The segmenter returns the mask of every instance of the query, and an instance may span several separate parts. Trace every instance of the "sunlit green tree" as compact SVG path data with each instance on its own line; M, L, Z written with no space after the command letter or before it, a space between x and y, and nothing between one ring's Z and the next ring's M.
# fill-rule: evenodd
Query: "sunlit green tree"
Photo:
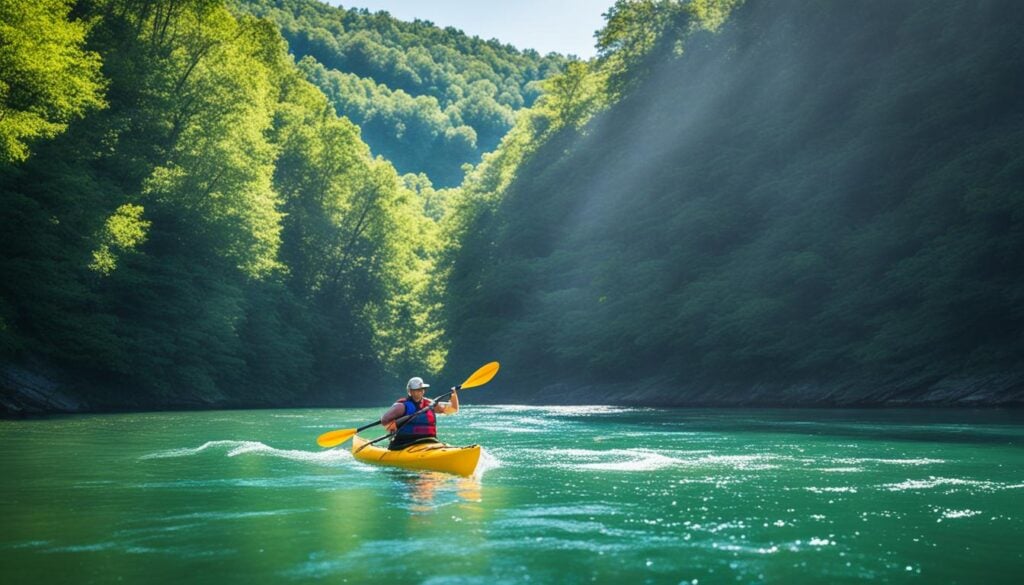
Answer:
M71 0L44 0L29 2L14 0L0 0L0 119L0 163L24 160L28 157L32 140L52 137L65 130L70 121L104 105L103 95L104 81L101 75L99 54L83 48L88 26L83 20L70 20Z

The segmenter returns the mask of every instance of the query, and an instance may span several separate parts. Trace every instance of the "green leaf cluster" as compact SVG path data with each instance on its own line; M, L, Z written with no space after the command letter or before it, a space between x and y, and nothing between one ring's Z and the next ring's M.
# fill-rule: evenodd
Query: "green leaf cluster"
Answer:
M42 0L31 2L0 0L0 133L0 163L19 162L29 156L31 142L36 139L51 138L64 131L70 121L104 105L99 55L82 47L89 26L81 19L69 19L72 0Z

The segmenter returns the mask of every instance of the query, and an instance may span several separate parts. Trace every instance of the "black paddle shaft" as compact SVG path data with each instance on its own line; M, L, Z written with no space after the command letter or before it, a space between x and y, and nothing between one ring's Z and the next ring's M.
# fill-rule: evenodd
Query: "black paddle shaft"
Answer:
M438 401L444 398L449 397L457 390L453 389L451 392L444 394L432 399L431 404L411 415L404 416L396 419L396 422L402 421L398 428L400 428L412 418L423 412L434 405ZM382 424L382 420L378 418L378 420L367 424L356 429L356 433L366 430L377 425ZM457 389L461 387L456 387Z
M360 449L394 436L400 428L401 428L411 420L420 414L433 407L439 401L444 398L450 397L456 390L453 389L452 391L432 399L429 405L420 409L414 413L398 418L394 422L399 423L394 433L390 433L372 440L363 445ZM380 420L376 423L372 423L369 426L380 423Z
M357 433L370 428L377 425L381 424L382 421L379 419L376 421L363 426L356 429L356 433Z
M396 423L399 423L396 428L395 433L411 420L420 414L431 408L433 408L441 399L449 397L456 391L454 389L447 393L431 399L430 404L409 415L401 417L395 420Z

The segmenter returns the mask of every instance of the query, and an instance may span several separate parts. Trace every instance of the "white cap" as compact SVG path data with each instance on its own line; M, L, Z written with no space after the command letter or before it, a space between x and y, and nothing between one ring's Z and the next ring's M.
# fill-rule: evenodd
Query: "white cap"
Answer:
M418 377L413 377L408 381L407 386L407 390L420 389L424 388L428 388L430 385L423 382L422 378Z

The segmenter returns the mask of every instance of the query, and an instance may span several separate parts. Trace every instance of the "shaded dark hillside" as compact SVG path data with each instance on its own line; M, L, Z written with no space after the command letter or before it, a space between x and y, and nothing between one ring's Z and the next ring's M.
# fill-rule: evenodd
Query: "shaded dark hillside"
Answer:
M592 120L581 132L564 130L534 152L500 202L480 212L453 264L447 331L453 342L448 368L459 372L492 355L503 361L504 400L749 404L1003 403L1024 401L1024 106L1019 99L1024 89L1024 5L1008 1L807 2L748 0L717 34L699 33L687 41L684 56L674 57L668 42L645 62L650 70L624 99Z

